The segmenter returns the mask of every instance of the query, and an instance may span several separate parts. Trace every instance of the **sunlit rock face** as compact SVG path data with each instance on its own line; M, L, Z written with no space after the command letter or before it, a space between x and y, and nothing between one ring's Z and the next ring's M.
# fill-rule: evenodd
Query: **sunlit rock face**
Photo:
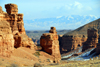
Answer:
M14 48L14 40L13 36L9 23L6 21L0 21L0 55L9 57L10 55L10 54Z
M5 6L7 13L5 17L5 18L10 24L11 29L14 37L15 42L14 45L16 48L21 47L19 46L32 48L34 49L35 46L32 40L32 39L29 38L26 34L24 26L23 18L23 14L18 14L18 6L15 4L6 4Z
M24 34L25 34L25 32L23 20L23 14L18 14L18 6L15 4L6 4L5 6L7 13L5 17L5 18L10 24L13 34L19 33Z
M27 47L33 49L36 47L34 43L31 38L30 38L26 35L24 25L23 18L23 14L18 14L18 6L15 4L6 4L5 6L7 13L5 12L3 12L1 5L0 8L0 55L2 55L9 56L11 52L14 48L14 47L18 48L19 47Z
M51 27L51 31L50 29L49 33L45 33L41 36L40 41L40 45L41 45L43 50L48 53L52 55L55 59L54 58L55 62L59 62L60 59L61 61L61 57L59 47L58 34L57 36L56 28L55 27Z
M86 42L84 43L83 44L83 51L89 48L93 48L94 46L94 49L97 45L98 41L98 36L99 38L98 34L98 30L94 28L89 29L87 30L88 38Z
M10 25L6 20L4 17L5 17L5 12L2 11L2 7L0 5L0 56L4 56L9 57L12 51L13 49L14 51L14 40L13 36Z

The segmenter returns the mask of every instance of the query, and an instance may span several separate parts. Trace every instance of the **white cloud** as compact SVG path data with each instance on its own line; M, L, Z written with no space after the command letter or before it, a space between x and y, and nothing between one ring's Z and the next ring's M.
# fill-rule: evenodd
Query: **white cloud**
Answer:
M80 3L75 1L74 6L78 8L79 9L83 8L83 5Z
M93 14L99 16L100 14L100 8L99 10L100 6L100 0L33 0L29 1L27 0L23 1L15 0L17 1L11 0L10 2L11 2L17 4L18 6L18 11L19 13L23 13L24 15L24 19L29 19L27 20L32 19L43 18L47 18L59 16L66 16L74 14L74 15L78 14L76 15L83 15L87 14L85 15ZM10 0L3 0L1 1L0 2L0 6L2 6L2 9L6 11L4 7L5 2L6 4L9 3L9 1Z
M61 18L63 16L58 16L55 18Z
M68 11L66 12L70 11L70 12L74 10L74 11L77 10L77 11L81 10L84 6L79 2L75 1L74 3L65 4L61 6L56 6L56 9L59 11ZM92 8L88 7L86 7L90 9Z

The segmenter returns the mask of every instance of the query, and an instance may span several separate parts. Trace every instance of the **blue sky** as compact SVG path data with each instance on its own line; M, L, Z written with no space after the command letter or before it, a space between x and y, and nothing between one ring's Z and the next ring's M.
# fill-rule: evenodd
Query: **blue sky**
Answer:
M100 0L0 0L0 6L2 6L4 12L5 11L7 10L5 9L4 5L9 3L13 3L18 5L18 13L23 13L24 15L24 20L31 20L45 18L56 18L54 17L58 18L62 16L77 15L85 15L83 16L88 15L95 16L99 18L100 16ZM25 27L27 26L26 24ZM41 25L40 28L42 27ZM65 28L67 28L66 26Z
M19 13L23 13L24 15L24 19L28 20L30 19L45 18L49 18L62 16L73 15L94 15L98 17L100 16L100 0L0 0L0 7L1 5L4 11L5 11L4 5L8 3L13 3L18 5Z

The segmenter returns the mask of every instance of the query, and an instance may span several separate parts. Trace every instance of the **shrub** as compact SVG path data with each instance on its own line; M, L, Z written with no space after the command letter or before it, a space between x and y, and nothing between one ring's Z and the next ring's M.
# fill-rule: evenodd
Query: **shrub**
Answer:
M5 66L8 67L20 67L16 64L12 64L9 66Z
M40 56L40 52L38 51L33 54L38 57Z
M42 67L42 65L38 63L36 63L35 62L34 67Z

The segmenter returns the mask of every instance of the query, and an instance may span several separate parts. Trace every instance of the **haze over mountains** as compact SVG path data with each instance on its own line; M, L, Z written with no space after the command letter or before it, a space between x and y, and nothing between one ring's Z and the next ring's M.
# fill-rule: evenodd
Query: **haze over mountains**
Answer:
M87 30L93 28L94 28L98 29L98 33L100 36L100 18L98 19L97 19L91 22L80 27L72 31L65 34L64 36L69 35L78 35L76 34L80 35L78 34L83 35L87 35Z
M26 30L49 30L49 28L53 26L57 28L57 30L69 29L73 29L72 30L77 28L90 22L99 18L93 15L84 16L78 15L71 15L69 16L59 16L55 18L46 18L40 19L28 20L24 20L24 24L25 22L24 26Z

